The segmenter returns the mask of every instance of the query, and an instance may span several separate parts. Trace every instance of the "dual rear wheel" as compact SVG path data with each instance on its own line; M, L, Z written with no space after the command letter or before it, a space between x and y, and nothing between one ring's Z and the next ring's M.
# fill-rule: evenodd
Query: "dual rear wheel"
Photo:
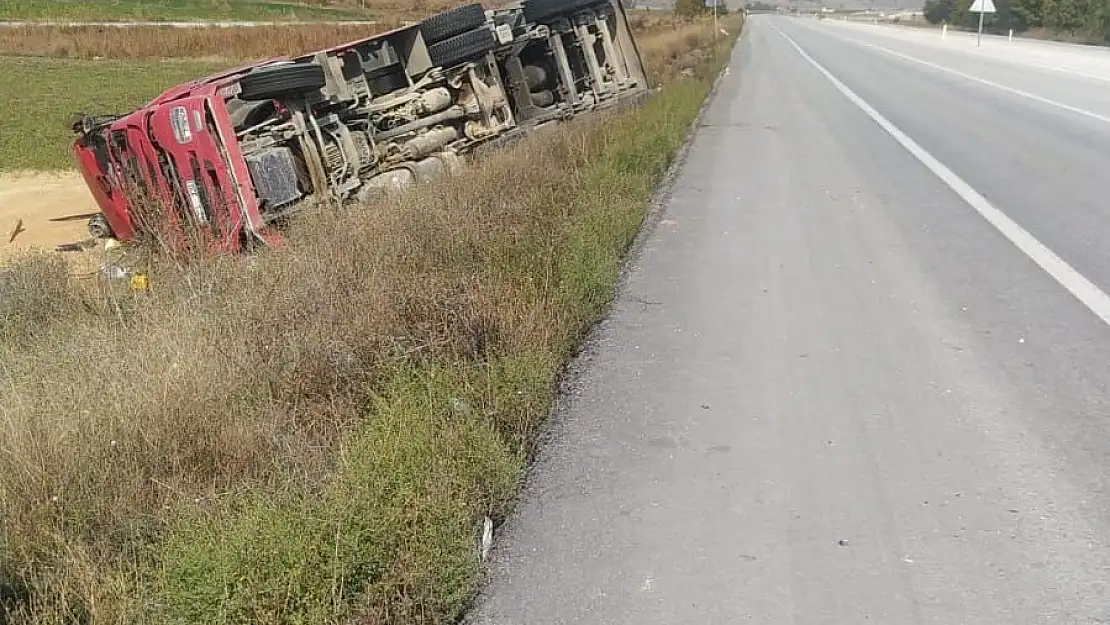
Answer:
M487 24L485 10L480 4L473 3L453 8L425 19L419 27L433 64L440 67L451 67L482 56L493 50L497 45L496 37ZM243 100L266 100L308 92L324 87L326 83L323 68L309 63L274 65L257 70L240 79L241 92L238 97ZM564 16L569 12L605 4L604 0L526 0L523 6L525 19L531 22L541 23Z
M473 3L453 8L425 19L419 26L433 65L441 67L451 67L484 55L495 48L497 44L495 36L486 23L485 9L479 4Z

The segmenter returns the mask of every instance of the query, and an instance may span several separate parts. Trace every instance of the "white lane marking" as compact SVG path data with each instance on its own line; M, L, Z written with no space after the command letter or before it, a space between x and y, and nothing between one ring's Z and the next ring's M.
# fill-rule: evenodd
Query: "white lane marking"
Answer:
M1052 66L1028 61L1013 61L1000 57L990 56L991 59L1007 62L1019 66L1026 66L1073 76L1095 81L1104 82L1110 82L1110 76L1097 75L1061 67Z
M888 54L975 82L998 89L1048 105L1106 123L1110 123L1110 116L1106 116L1073 106L1028 92L985 79L905 54L874 44L868 43L851 37L832 35L836 37L866 47L882 51Z
M1110 297L1089 280L990 202L966 182L873 108L802 49L794 40L772 24L773 28L796 49L798 53L828 79L833 86L864 112L985 219L1013 244L1108 325L1110 325Z
M927 45L942 50L959 52L1009 64L1018 67L1031 67L1102 82L1110 82L1110 76L1094 74L1057 66L1006 57L979 51L983 48L968 49L938 45L934 42L924 42L911 39L901 39L905 42L910 41L918 44ZM949 36L956 36L962 39L969 40L974 39L974 33L956 33L950 32ZM872 31L884 37L899 40L894 37L890 37L888 32ZM864 44L863 42L853 37L844 36L841 38ZM833 26L845 26L832 20L828 23ZM807 23L806 27L815 30L819 27ZM1037 41L1036 44L1046 44L1055 42ZM902 29L895 29L896 32L908 32ZM1030 42L1021 40L1021 45ZM886 28L881 25L877 28ZM995 38L1002 38L1000 35ZM988 38L985 34L984 39Z

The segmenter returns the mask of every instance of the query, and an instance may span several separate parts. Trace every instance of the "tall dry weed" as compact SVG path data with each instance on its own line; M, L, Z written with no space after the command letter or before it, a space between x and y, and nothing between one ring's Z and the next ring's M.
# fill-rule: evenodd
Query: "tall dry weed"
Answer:
M721 32L714 33L712 17L692 18L644 18L638 27L644 33L636 37L653 83L665 83L684 73L689 73L702 66L713 54L715 42L721 42L725 37ZM722 24L726 29L738 26L740 22L739 17L728 17Z
M494 355L541 350L566 322L537 305L555 279L558 244L576 206L554 204L553 198L568 199L587 155L561 145L535 144L476 166L466 178L419 190L404 199L341 213L305 215L296 225L288 247L255 255L160 269L151 292L118 294L101 313L60 314L67 307L78 307L64 286L40 290L40 274L65 275L39 261L17 267L7 285L22 295L11 302L27 312L6 330L23 341L0 346L0 495L6 539L5 568L24 571L19 577L68 588L79 586L68 571L54 568L72 556L57 550L63 544L97 561L119 563L148 557L134 546L147 544L185 509L220 510L252 492L303 493L319 487L333 468L341 436L359 421L382 373L408 360L480 362Z

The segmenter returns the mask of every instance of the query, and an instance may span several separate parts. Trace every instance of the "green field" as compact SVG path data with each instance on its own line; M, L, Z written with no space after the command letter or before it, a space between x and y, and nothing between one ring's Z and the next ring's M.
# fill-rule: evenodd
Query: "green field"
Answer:
M342 8L310 5L301 3L266 0L14 0L0 0L0 20L38 20L55 19L78 20L221 20L250 20L265 21L288 20L327 20L366 19L370 13L354 7Z
M0 116L0 171L69 169L73 167L69 147L73 138L68 126L73 113L108 114L126 112L144 103L169 86L219 70L228 64L197 61L168 62L162 61L101 61L66 59L0 57L0 101L5 102L5 115Z

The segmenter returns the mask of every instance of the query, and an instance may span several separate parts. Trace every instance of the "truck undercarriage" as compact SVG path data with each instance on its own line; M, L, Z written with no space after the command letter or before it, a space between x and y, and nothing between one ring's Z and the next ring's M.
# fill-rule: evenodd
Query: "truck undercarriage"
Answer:
M139 217L157 203L162 228L205 232L210 249L233 252L258 243L277 244L281 219L308 205L357 203L462 169L462 159L480 147L517 137L536 127L592 111L639 100L649 92L645 72L620 0L528 0L488 12L474 3L434 15L421 23L296 58L269 61L172 88L143 108L124 116L104 118L83 117L74 127L79 136L73 148L86 180L103 211L89 222L92 235L124 241L141 238L151 226Z

